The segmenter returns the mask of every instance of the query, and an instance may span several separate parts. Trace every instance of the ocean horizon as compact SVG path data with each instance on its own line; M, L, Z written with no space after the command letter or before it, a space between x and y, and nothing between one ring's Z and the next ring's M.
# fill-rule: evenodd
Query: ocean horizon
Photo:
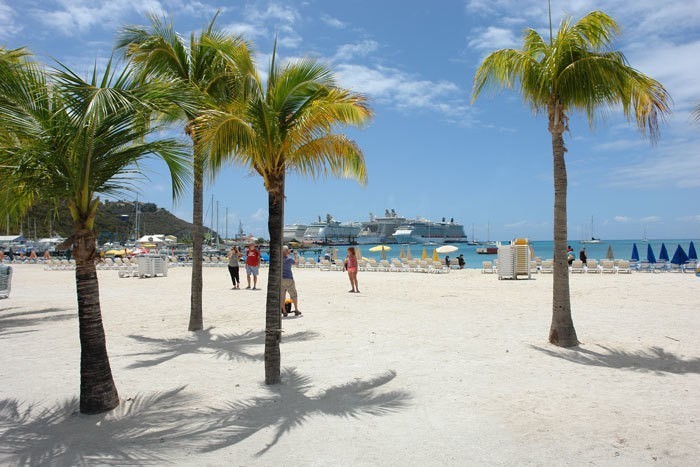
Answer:
M654 255L658 260L662 244L666 247L670 259L679 244L687 254L691 240L695 243L696 248L700 248L700 239L649 239L647 243L640 240L602 240L598 243L583 243L579 240L572 240L568 243L573 249L577 260L582 247L586 249L587 258L597 260L606 258L608 248L612 247L614 257L620 259L630 259L632 253L633 245L637 245L640 259L646 259L648 246L651 245ZM480 269L483 261L492 261L497 258L497 254L480 254L476 252L477 248L485 247L485 245L469 245L462 243L449 244L458 247L457 251L447 254L455 262L458 255L463 254L466 262L465 268ZM531 241L536 257L544 259L553 259L553 241ZM340 260L346 257L348 245L318 246L322 251L320 255L313 253L306 252L305 257L315 257L322 256L332 251L332 247L338 249L337 255ZM363 257L368 258L381 259L381 252L372 252L368 250L376 245L370 244L368 245L353 245L357 250L358 246ZM421 258L424 244L403 244L404 253L408 247L413 258ZM389 244L390 249L386 254L387 258L398 258L401 251L402 244ZM433 250L442 245L424 245L429 257L433 256ZM440 259L445 258L445 254L439 254Z

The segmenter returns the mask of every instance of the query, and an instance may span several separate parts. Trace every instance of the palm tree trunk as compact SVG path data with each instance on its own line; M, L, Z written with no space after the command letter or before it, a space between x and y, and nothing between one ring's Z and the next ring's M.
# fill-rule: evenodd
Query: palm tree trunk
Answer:
M76 262L76 283L81 351L80 413L93 414L104 412L115 408L119 403L118 393L112 375L106 345L106 339L102 321L99 293L99 288L95 264L95 235L91 229L81 228L76 231L74 242L73 255Z
M280 342L281 338L281 291L282 269L282 246L284 215L285 176L283 172L279 178L271 182L271 186L268 186L268 207L269 211L268 228L270 239L270 256L266 306L266 327L264 356L265 366L265 384L277 384L281 382L280 370L281 364Z
M566 151L563 138L564 123L549 128L552 136L554 188L554 215L553 230L554 238L553 303L553 312L549 335L549 342L557 346L568 347L579 345L573 323L571 313L568 264L566 255L567 243L567 175L564 155ZM560 123L564 119L558 119Z
M202 236L203 214L203 159L195 143L193 151L193 167L194 171L193 184L193 219L192 242L192 267L191 290L191 306L190 319L188 329L190 331L203 330L202 295L203 284L202 277Z

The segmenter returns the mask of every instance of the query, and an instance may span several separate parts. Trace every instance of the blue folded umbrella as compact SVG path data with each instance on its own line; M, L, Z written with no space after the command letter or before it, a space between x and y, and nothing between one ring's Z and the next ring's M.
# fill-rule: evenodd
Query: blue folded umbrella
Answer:
M679 244L671 260L671 263L674 264L679 265L679 266L684 264L688 261L688 257L683 249Z
M662 243L660 252L659 256L659 260L662 260L668 262L669 260L669 256L666 248L664 243Z
M651 244L648 245L647 254L647 261L650 263L654 264L657 262L653 251L651 245Z
M697 260L698 258L694 243L695 242L691 241L689 246L688 257L691 260Z
M636 243L635 244L634 242L631 256L631 260L634 261L639 261L639 255Z

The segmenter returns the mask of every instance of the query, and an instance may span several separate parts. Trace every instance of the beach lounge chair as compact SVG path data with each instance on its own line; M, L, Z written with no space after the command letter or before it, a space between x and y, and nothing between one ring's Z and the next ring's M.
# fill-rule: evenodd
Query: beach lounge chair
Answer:
M482 268L481 273L484 274L492 274L494 273L494 269L492 261L482 261Z
M580 260L574 260L571 265L570 270L571 273L584 273L584 269L583 262Z
M553 273L553 260L549 259L542 261L542 263L540 267L540 272L544 274L544 273L548 273L549 274Z
M607 273L615 273L616 271L615 266L613 261L609 260L601 260L600 263L600 272L604 274Z
M600 271L598 267L598 263L597 260L591 259L590 258L587 262L586 268L586 273L589 274L596 274Z
M697 270L698 264L697 260L689 260L684 264L682 269L683 269L684 274L686 272L695 273Z
M538 265L536 260L531 260L530 263L530 273L533 274L537 274L539 271Z
M12 267L0 264L0 298L8 298L10 294L11 289Z
M654 272L667 272L669 271L669 267L668 262L664 261L659 261L653 265Z
M324 259L322 259L319 264L319 269L322 271L330 271L331 269L331 265L330 260Z
M626 260L620 260L617 266L617 273L620 274L624 273L629 274L630 274L632 270L630 262Z

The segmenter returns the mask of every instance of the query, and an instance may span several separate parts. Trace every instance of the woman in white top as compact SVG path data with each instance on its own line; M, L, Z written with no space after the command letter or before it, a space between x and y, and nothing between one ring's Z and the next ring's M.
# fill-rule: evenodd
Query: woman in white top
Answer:
M233 285L233 289L240 289L239 268L239 260L243 255L236 246L233 246L230 251L228 255L228 268L231 278Z

